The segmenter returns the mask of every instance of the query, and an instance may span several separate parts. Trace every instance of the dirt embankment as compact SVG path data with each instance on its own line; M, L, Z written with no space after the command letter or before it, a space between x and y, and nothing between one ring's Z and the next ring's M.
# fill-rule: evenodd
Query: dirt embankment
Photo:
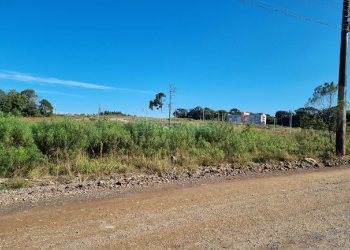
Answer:
M0 249L157 249L295 249L305 248L320 249L350 249L350 169L346 168L313 170L286 174L244 178L240 180L234 180L184 187L176 187L154 190L106 199L80 202L71 201L55 206L42 206L21 211L3 213L0 217Z

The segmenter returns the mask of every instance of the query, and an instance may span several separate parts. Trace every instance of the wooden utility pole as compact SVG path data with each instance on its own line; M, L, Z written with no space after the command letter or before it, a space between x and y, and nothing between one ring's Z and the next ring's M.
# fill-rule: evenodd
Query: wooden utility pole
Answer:
M172 100L173 96L176 91L175 87L174 86L170 84L169 87L169 119L168 117L169 127L171 124L171 120L172 110L173 104Z
M338 105L337 120L336 143L336 151L337 155L342 156L346 155L346 103L347 81L347 62L348 46L349 18L349 0L343 0L342 26L341 37L340 61L339 70L338 93Z
M290 129L290 135L292 131L292 126L293 118L292 113L293 112L289 111L289 129L290 127L289 131Z

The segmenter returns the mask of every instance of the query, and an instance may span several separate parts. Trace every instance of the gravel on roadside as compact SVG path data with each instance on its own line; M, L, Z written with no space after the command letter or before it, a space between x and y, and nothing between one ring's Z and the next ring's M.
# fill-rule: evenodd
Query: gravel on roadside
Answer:
M4 212L23 207L33 206L37 203L43 204L63 201L69 199L75 199L104 198L118 194L121 194L135 190L142 190L147 188L168 185L181 185L202 182L208 180L221 178L228 179L238 177L268 174L276 174L289 171L314 170L325 168L346 167L350 166L350 159L339 159L319 161L309 158L299 161L287 161L271 163L250 163L243 167L231 165L213 166L205 166L193 171L188 170L184 172L171 171L163 173L153 174L116 174L93 180L89 180L67 184L51 183L46 184L42 183L34 184L34 186L15 190L4 190L0 191L0 212Z

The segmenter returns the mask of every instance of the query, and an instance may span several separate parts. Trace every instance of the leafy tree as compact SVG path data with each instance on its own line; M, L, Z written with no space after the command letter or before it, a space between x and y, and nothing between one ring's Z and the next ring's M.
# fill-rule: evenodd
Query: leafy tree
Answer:
M240 110L236 108L232 108L230 111L231 114L239 114L241 111Z
M203 116L203 108L198 106L192 109L190 109L190 111L188 113L188 117L196 120L201 120Z
M209 108L204 108L204 119L207 120L213 120L217 119L218 115L216 114L219 113Z
M23 91L20 94L26 96L28 100L23 111L23 114L26 116L36 116L40 115L40 112L36 103L37 101L37 96L34 90L30 89L27 89Z
M275 118L268 114L266 116L266 124L270 125L274 125L275 123Z
M4 102L5 102L6 98L6 93L2 90L0 88L0 111L2 111L2 107Z
M37 101L38 97L33 89L27 89L20 92L15 91L17 90L11 90L7 93L0 89L0 111L8 114L30 116L38 116L42 115L49 116L53 114L53 108L51 104L48 100L44 99L38 103Z
M337 111L337 107L336 109L337 104L336 95L338 87L334 82L328 83L327 82L315 88L313 95L309 100L305 107L312 107L319 110L318 116L324 123L327 129L329 134L330 140L332 140L332 132L335 131L336 123Z
M27 96L23 95L22 95L15 90L10 90L8 94L7 95L7 104L9 108L10 106L10 112L15 115L20 115L24 109L28 101L28 100Z
M284 126L289 126L290 113L287 111L277 111L275 115L276 119L276 121L277 125Z
M324 129L325 125L322 119L320 119L319 114L320 111L318 109L311 107L302 107L304 108L300 108L295 111L295 115L293 117L293 121L296 125L295 124L296 127L307 128L320 129Z
M150 101L149 106L149 107L152 111L154 108L163 110L162 109L164 105L163 100L166 96L164 93L160 92L161 93L156 94L155 99Z
M179 118L188 118L188 113L189 111L187 109L179 108L177 109L176 109L174 113L173 112L174 117Z
M39 107L40 113L44 116L51 116L53 113L53 107L51 103L47 100L46 99L42 99L39 103Z
M225 121L228 113L230 113L225 110L219 110L215 112L217 116L218 120L223 121Z
M28 100L35 100L37 97L35 90L31 89L25 89L27 90L23 90L21 93L21 95L23 95L27 96Z
M4 98L6 97L6 93L2 90L0 88L0 101Z

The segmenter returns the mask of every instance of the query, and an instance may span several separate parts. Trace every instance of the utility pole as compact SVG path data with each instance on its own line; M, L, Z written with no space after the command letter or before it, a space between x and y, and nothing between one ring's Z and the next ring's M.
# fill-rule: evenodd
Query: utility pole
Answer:
M342 156L346 155L346 103L347 81L347 62L348 46L349 18L349 0L344 0L343 2L342 23L341 40L340 59L339 70L338 93L338 105L337 120L336 143L336 151L337 155Z
M171 120L172 110L173 104L172 100L173 96L174 95L176 91L175 87L171 84L169 86L169 117L168 119L169 123L169 127L171 124Z
M289 111L289 121L290 133L291 135L292 129L292 119L293 121L292 113L293 112Z

